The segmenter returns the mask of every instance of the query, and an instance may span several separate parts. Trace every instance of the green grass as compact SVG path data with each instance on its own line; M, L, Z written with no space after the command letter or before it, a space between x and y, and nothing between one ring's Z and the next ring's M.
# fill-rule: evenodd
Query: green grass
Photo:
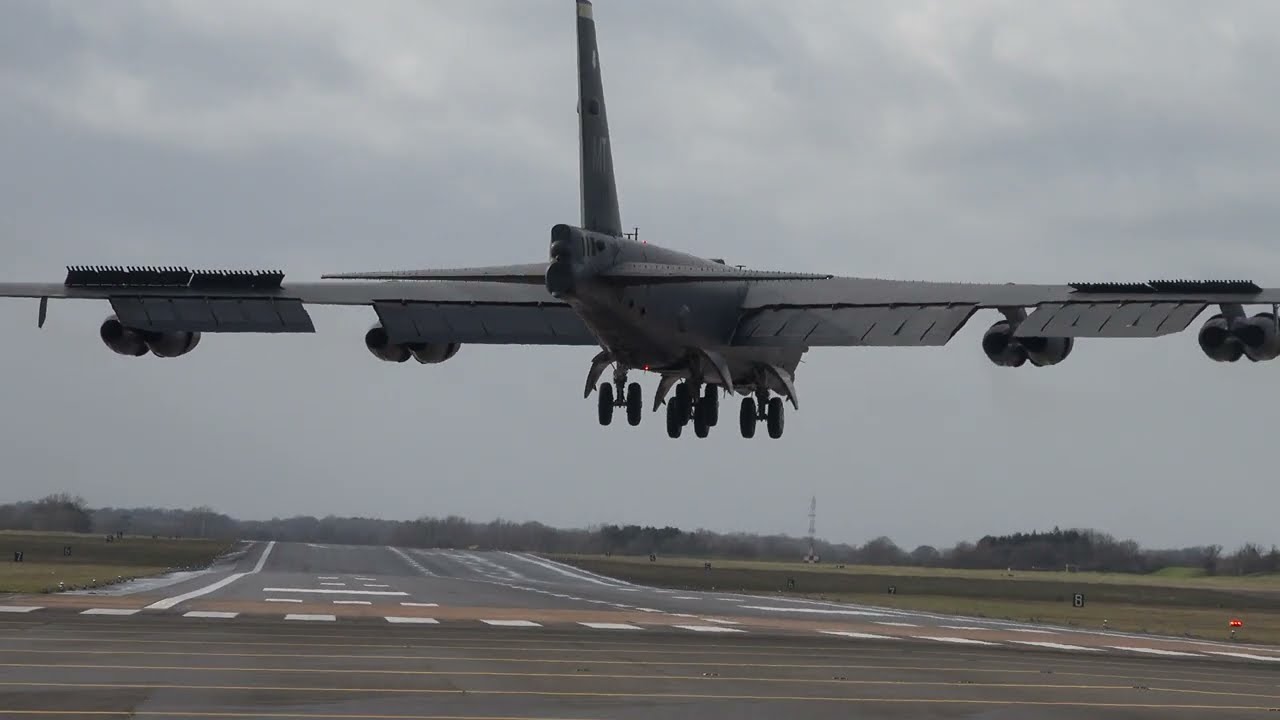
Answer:
M102 586L123 580L157 574L172 570L204 566L233 546L226 541L194 539L172 539L126 536L106 543L104 535L87 534L0 531L0 592L37 592ZM24 562L13 562L14 551L24 552ZM63 554L64 545L72 548L69 556Z
M937 569L908 567L807 565L802 563L755 562L711 560L712 570L704 570L702 558L661 558L651 563L647 557L556 556L561 560L600 574L646 584L687 589L794 595L959 615L1102 628L1104 619L1112 630L1223 639L1229 635L1228 620L1237 616L1246 622L1237 638L1249 642L1280 644L1280 584L1275 576L1239 577L1201 577L1195 568L1175 568L1170 572L1147 575L1107 573L1024 572ZM1074 608L1071 599L1076 592L1085 595L1085 607ZM788 579L795 580L794 590L788 590Z

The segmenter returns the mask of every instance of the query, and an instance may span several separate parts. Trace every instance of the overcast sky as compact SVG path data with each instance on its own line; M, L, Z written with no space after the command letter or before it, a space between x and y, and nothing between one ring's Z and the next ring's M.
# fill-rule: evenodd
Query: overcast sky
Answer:
M193 355L177 360L118 358L95 337L106 303L53 303L45 330L35 330L35 301L0 304L5 350L0 355L0 500L26 499L65 488L98 505L212 506L240 517L340 513L402 518L452 513L569 525L626 522L803 534L809 496L817 494L819 534L856 543L885 533L907 547L1059 525L1098 528L1152 546L1279 541L1275 435L1280 432L1280 363L1215 365L1197 350L1194 331L1155 340L1082 341L1062 366L1011 370L990 366L978 343L996 313L979 314L945 349L815 349L798 371L801 411L789 414L785 438L744 440L728 421L708 439L667 439L661 413L602 429L581 390L592 349L467 346L443 366L381 364L361 344L373 310L315 308L316 336L207 336ZM623 218L651 241L762 268L929 280L1056 282L1190 276L1280 281L1280 5L1272 2L778 2L774 0L598 0L596 8ZM540 261L553 223L578 221L574 20L569 0L409 2L270 0L86 2L9 0L0 32L0 280L61 280L64 264L101 263L283 268L295 281L334 271Z

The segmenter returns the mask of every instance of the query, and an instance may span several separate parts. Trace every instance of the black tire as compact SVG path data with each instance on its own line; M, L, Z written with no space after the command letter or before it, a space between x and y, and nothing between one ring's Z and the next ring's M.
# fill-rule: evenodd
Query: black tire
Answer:
M753 398L748 397L743 399L740 411L740 431L743 438L751 439L755 434L757 423L757 415L756 404Z
M770 399L767 405L766 423L769 436L774 439L778 439L783 435L784 425L784 407L782 398L775 397Z
M614 409L614 396L612 384L607 383L603 383L599 386L598 395L598 415L600 425L607 426L611 423Z
M667 403L666 421L668 437L673 438L679 438L681 434L684 424L684 420L680 417L678 404L673 401Z
M643 414L643 399L641 386L637 383L632 382L628 387L626 398L626 414L628 423L632 426L638 426L642 420Z
M709 427L714 427L718 424L719 408L719 389L708 384L701 399L702 410L706 422Z
M710 426L707 422L707 416L705 404L700 401L694 412L693 423L695 435L699 438L706 438L709 434Z
M690 389L687 383L682 382L676 386L673 401L674 405L678 408L677 413L681 419L682 426L688 423L691 418L692 401Z

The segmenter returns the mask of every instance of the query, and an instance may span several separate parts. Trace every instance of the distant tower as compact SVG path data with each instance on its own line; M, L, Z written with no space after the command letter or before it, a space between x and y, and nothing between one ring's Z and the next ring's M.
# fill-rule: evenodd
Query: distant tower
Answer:
M818 563L820 559L816 552L816 496L812 496L808 515L809 519L808 535L809 547L808 554L804 557L804 562L809 563Z

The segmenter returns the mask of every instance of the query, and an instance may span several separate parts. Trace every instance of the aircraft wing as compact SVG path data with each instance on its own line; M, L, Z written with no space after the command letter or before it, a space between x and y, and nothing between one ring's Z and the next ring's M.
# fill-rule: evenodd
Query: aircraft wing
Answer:
M1059 285L938 283L855 278L833 278L828 280L759 282L750 284L742 306L743 314L734 336L735 346L938 346L946 344L979 308L1029 313L1013 333L1019 337L1152 337L1181 332L1208 307L1216 305L1271 305L1280 302L1280 289L1264 289L1248 281L1155 281L1140 283L1082 283Z
M64 283L0 283L0 297L40 298L39 324L43 325L48 299L105 299L123 325L152 332L249 333L315 333L307 305L372 306L392 342L460 343L598 346L598 341L568 305L554 298L542 286L480 282L322 282L283 284L283 273L229 273L147 268L70 268Z

